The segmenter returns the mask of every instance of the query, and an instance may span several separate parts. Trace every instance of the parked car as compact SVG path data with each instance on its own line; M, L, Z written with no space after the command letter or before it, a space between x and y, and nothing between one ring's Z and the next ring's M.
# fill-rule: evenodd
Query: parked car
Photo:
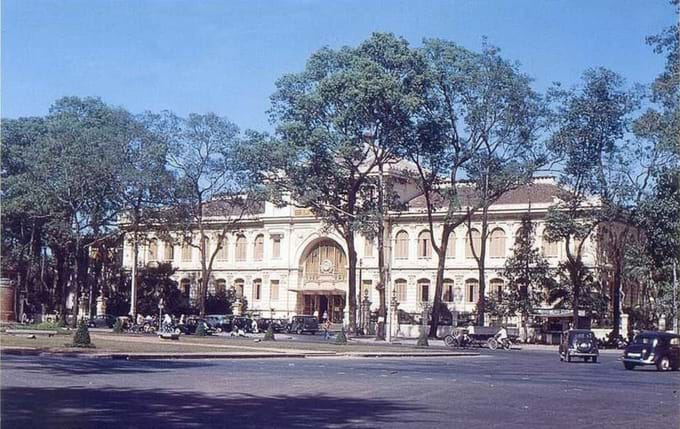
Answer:
M261 318L257 320L258 328L261 331L266 331L271 324L273 332L283 332L287 330L288 322L284 319Z
M680 335L665 332L643 331L634 338L633 342L626 347L623 354L623 363L626 370L633 370L636 366L655 365L658 371L666 371L670 369L676 370L680 369Z
M88 327L93 328L112 328L116 320L116 316L107 314L105 315L97 315L89 319L88 323Z
M253 332L252 324L252 320L250 317L242 316L235 316L232 320L232 331L238 330L238 329L242 330L247 333Z
M310 315L304 315L300 316L294 316L291 322L288 327L288 332L291 333L304 334L302 333L308 332L314 334L319 331L319 322L317 317Z
M175 326L175 332L187 335L194 335L199 325L203 324L205 331L207 335L211 335L216 331L206 320L202 319L194 318L188 318L184 324L180 324Z
M599 352L597 344L597 340L594 334L591 330L583 329L572 329L562 333L562 337L559 349L560 360L570 362L574 357L583 358L586 363L590 360L595 364L599 356Z
M233 315L206 315L205 319L212 328L217 332L231 332L232 328L232 323Z

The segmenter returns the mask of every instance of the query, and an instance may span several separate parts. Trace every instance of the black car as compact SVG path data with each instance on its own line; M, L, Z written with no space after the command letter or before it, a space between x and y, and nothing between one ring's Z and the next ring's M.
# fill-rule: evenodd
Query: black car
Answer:
M207 335L211 335L216 331L206 320L202 319L188 318L184 324L180 324L175 326L175 333L181 333L187 335L194 335L199 325L203 325Z
M680 335L665 332L645 331L636 336L631 344L627 346L624 352L622 361L626 370L633 370L636 366L655 365L658 371L666 371L670 369L676 370L680 369Z
M283 332L287 330L288 322L284 319L261 318L257 320L258 329L263 332L267 330L271 325L273 332Z
M304 315L302 316L294 316L291 322L288 327L288 333L294 333L301 334L307 332L314 334L319 331L319 322L316 316L310 316Z
M108 315L98 315L88 320L88 327L93 328L112 328L116 320L116 316L106 314Z
M217 332L231 332L232 328L232 323L233 315L206 315L205 319L212 328Z
M247 333L253 333L253 321L250 317L242 316L235 316L232 320L232 331L242 330Z
M591 330L583 329L572 329L562 333L562 340L559 347L560 360L563 361L571 362L572 358L583 358L586 363L590 360L594 363L598 361L599 352L596 338L594 334Z

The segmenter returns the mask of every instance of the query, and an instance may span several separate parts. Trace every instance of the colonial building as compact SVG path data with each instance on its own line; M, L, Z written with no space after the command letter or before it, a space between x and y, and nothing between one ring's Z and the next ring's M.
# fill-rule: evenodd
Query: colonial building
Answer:
M342 238L326 228L307 210L291 206L281 207L266 202L259 214L243 222L241 231L227 236L216 258L210 281L210 294L231 289L248 300L248 312L265 317L287 318L295 314L327 314L335 322L348 321L347 248ZM437 258L433 255L424 208L424 199L413 187L403 186L400 192L407 208L392 216L391 239L391 281L388 288L399 303L399 309L407 313L420 313L424 303L432 303L436 276ZM547 241L544 236L544 219L549 207L556 203L559 189L552 178L536 178L534 183L507 193L492 206L489 213L490 223L486 265L487 293L492 294L504 287L505 281L501 273L506 259L510 254L524 214L530 211L536 225L536 244L555 268L564 256L563 244ZM471 251L466 225L460 225L451 236L447 252L443 299L455 319L473 311L478 298L479 289L477 265ZM158 261L169 261L178 269L175 276L180 288L194 300L200 276L199 249L153 239L148 245L140 247L140 264L146 264ZM358 235L355 240L358 255L357 288L361 299L368 298L372 311L378 308L378 251L376 243ZM585 264L594 265L594 244L593 240L586 242ZM480 234L479 221L472 220L472 239L478 242ZM124 264L129 267L132 261L131 246L127 243L124 252ZM217 231L208 238L207 247L215 249ZM211 219L217 227L220 223L220 214L215 212ZM434 218L441 219L443 212Z

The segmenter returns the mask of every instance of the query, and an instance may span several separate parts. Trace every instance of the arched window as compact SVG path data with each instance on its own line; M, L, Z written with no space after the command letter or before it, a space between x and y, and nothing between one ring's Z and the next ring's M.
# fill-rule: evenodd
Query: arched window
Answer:
M506 257L506 236L504 231L500 228L496 228L491 231L489 238L489 253L491 257Z
M256 302L257 301L261 300L262 286L262 281L259 279L257 279L253 281L253 298Z
M174 259L174 246L172 242L168 241L167 240L164 244L164 257L165 261L173 261Z
M395 239L396 243L395 248L395 258L400 259L408 259L409 250L408 252L409 237L407 232L402 230L397 233Z
M544 232L542 239L542 249L544 257L558 257L558 242L550 241Z
M469 279L465 281L466 301L469 303L475 303L478 299L479 284L478 280L474 279Z
M449 236L447 244L446 257L449 258L455 258L456 256L456 237L454 233L452 232Z
M473 247L474 245L475 252L478 256L481 248L481 233L476 229L472 229L466 236L466 258L473 258L474 255L471 248L471 243ZM472 238L472 244L470 241L470 235Z
M237 261L245 261L246 259L247 252L246 243L246 237L242 235L238 235L236 239L236 256L235 256Z
M259 235L255 237L254 246L254 260L258 261L262 261L263 260L264 248L264 235Z
M398 279L394 281L395 292L396 298L398 302L402 303L402 304L406 302L407 296L407 281L403 279Z
M156 239L152 239L149 243L148 249L149 253L149 262L154 262L158 261L158 244Z
M490 296L491 296L499 301L502 299L504 283L505 282L501 279L492 279L490 282L490 288L489 292Z
M228 259L228 241L227 237L224 237L221 241L221 246L216 256L216 259L222 261L227 261Z
M426 279L420 279L422 280L418 280L418 302L429 302L429 297L430 281Z
M189 243L184 242L182 245L181 252L181 258L183 262L191 262L192 260L192 248Z
M431 258L432 248L430 239L430 235L429 231L422 231L418 237L418 258Z
M444 279L443 284L443 301L446 302L453 302L454 300L454 281L451 279Z
M239 298L242 298L244 294L244 280L242 279L236 279L234 282L235 295Z

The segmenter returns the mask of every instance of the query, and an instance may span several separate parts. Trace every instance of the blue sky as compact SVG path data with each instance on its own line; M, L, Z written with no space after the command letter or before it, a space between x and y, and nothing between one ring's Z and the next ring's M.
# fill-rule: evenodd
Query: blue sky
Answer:
M99 96L105 101L137 113L168 109L180 114L213 112L231 119L241 128L270 129L266 114L276 78L286 73L300 71L311 53L323 46L356 45L376 31L389 31L402 36L418 47L423 38L435 37L452 40L471 49L479 49L484 35L509 58L521 62L523 71L535 78L535 87L543 91L553 80L573 85L585 68L597 66L611 67L632 82L649 82L662 70L664 57L654 54L643 38L671 25L677 17L668 0L606 0L386 1L318 1L296 0L265 1L153 0L2 0L2 63L1 96L2 118L45 114L53 100L66 95Z

